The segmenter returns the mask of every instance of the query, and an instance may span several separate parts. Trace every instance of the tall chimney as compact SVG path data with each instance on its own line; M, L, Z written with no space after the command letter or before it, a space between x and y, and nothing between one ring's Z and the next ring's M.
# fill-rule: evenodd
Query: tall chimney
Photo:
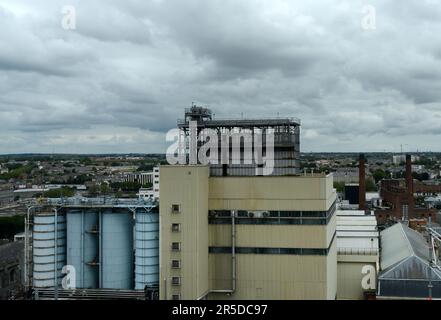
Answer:
M408 198L408 215L410 218L412 214L414 209L413 185L412 168L412 164L411 155L407 153L406 158L406 170L405 174L406 178L406 186Z
M364 154L360 154L359 157L359 210L365 210L366 208L366 190L365 169L365 158Z

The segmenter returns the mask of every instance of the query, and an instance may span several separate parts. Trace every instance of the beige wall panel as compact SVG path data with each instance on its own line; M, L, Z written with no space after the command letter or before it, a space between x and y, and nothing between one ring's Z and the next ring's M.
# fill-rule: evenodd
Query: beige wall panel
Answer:
M328 232L330 233L332 227L320 226L277 225L236 225L236 246L241 247L264 247L287 248L328 248L332 236L328 237ZM231 225L217 224L213 224L209 226L210 241L209 246L231 246Z
M237 257L237 290L235 294L231 296L224 294L210 294L209 299L326 299L328 295L327 290L327 282L326 256L265 255L240 254ZM211 276L211 282L215 287L211 289L231 289L231 255L227 254L210 254L210 270L215 271Z
M338 277L338 286L337 295L338 299L364 299L363 290L361 286L361 283L363 276L361 272L364 265L371 265L376 268L376 263L356 262L339 262L337 266L338 272L337 279Z

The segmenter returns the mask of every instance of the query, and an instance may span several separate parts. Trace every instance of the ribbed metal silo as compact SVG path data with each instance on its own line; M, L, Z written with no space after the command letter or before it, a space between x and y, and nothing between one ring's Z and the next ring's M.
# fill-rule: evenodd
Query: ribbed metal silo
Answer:
M99 238L98 237L98 215L95 211L85 210L69 210L66 215L67 221L67 264L75 267L76 275L76 288L98 288L99 275L98 274L99 270L98 265L99 260L98 251Z
M133 289L133 225L131 212L127 210L127 212L114 212L110 211L104 211L101 215L100 233L101 239L100 245L101 249L101 262L100 266L101 270L101 288L114 289Z
M34 218L33 235L33 284L34 288L54 288L55 283L60 287L63 276L62 269L66 262L66 220L64 215L58 212L50 211L35 214Z
M159 284L159 216L158 212L152 212L140 211L136 213L135 234L135 290L143 290L146 286L157 285Z

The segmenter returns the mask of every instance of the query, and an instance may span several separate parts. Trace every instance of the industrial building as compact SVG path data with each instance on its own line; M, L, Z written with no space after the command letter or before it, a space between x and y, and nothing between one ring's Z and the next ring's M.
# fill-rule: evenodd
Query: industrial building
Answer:
M376 275L379 269L380 251L380 238L376 219L373 213L368 214L363 210L337 210L337 266L338 274L337 299L343 299L360 300L375 295L375 287L371 290L367 290L362 287L362 280L365 275L364 270L367 266L371 266Z
M412 175L412 159L411 155L406 155L405 174L405 180L399 179L383 179L381 182L380 191L380 195L382 199L382 205L386 208L377 209L375 213L380 224L384 224L389 222L406 221L413 219L431 219L434 223L436 220L436 215L437 211L435 209L422 206L417 206L415 203L415 189L414 191L415 184Z
M146 292L152 296L158 293L159 275L159 215L157 203L131 199L97 198L69 198L65 199L48 199L46 203L29 207L26 229L26 239L32 226L32 242L26 240L25 255L26 259L25 270L27 287L32 288L36 298L146 298ZM62 281L69 274L72 283L62 286Z
M198 133L207 128L216 131L218 149L216 163L160 166L160 239L160 299L335 299L337 292L336 197L332 175L301 173L299 160L300 144L300 119L282 117L262 119L215 119L210 109L193 106L185 111L185 118L177 123L185 138L192 135L191 123L196 123ZM245 140L240 143L238 154L232 154L231 140L225 145L225 136L230 133L237 134L251 133L252 140L256 131L263 134L262 141L268 145L268 132L274 132L274 170L268 175L261 174L259 163L246 163ZM226 152L228 162L222 162Z
M224 177L210 176L210 167L201 165L160 166L161 195L160 200L160 280L160 299L335 299L337 291L337 260L335 202L336 194L332 181L332 175L316 174L293 176L228 176Z
M154 167L152 173L151 171L152 181L152 187L150 188L140 188L138 193L137 194L140 200L151 200L158 201L159 199L159 167Z

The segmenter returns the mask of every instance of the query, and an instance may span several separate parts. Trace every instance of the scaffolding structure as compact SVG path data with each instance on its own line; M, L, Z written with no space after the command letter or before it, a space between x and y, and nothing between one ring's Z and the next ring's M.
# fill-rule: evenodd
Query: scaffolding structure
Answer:
M265 149L270 143L268 140L269 133L273 134L274 140L273 144L274 148L274 152L273 159L274 169L270 175L300 175L300 119L292 117L282 117L254 119L250 118L214 119L211 109L194 105L190 108L185 108L185 118L177 120L178 128L183 131L185 139L189 137L191 133L191 129L190 122L196 122L198 136L203 129L212 129L218 134L218 160L216 164L210 163L210 175L215 176L250 176L259 175L257 169L262 167L262 163L257 162L255 158L248 160L245 150L245 136L240 141L240 157L233 158L232 153L232 149L233 141L231 137L228 138L228 164L222 163L221 154L226 151L220 149L226 145L223 141L224 137L229 134L244 135L249 134L251 145L252 145L251 156L255 156L255 134L260 134L262 140L263 156L266 156ZM203 142L198 140L198 151Z

